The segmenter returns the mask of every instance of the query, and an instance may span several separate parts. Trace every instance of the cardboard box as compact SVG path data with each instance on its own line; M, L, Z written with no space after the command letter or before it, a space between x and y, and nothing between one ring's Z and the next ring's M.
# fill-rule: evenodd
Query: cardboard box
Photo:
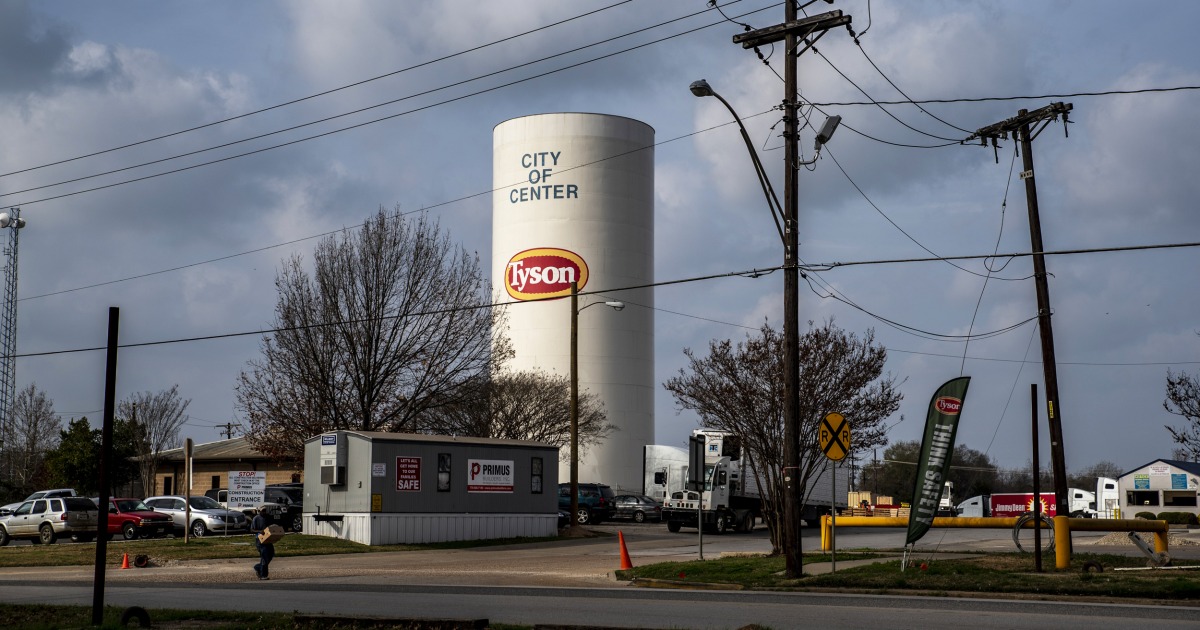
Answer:
M282 527L276 524L274 524L269 526L266 530L258 534L258 539L260 543L267 544L272 544L279 541L284 537L285 533Z

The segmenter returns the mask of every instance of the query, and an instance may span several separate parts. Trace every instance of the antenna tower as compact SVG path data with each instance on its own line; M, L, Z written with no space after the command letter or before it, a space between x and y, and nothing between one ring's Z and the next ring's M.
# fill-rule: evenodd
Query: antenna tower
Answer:
M20 218L20 208L14 207L8 212L0 213L0 228L9 228L8 243L4 250L7 260L4 271L5 280L0 327L0 403L0 436L7 440L12 433L12 408L15 398L16 315L18 259L18 241L19 229L25 226L25 220Z

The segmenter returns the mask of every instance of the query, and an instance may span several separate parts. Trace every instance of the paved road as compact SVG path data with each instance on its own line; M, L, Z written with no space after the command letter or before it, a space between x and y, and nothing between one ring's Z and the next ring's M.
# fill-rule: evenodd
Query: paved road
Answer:
M619 546L614 536L472 549L279 558L272 564L272 581L254 580L252 548L243 559L162 563L143 569L107 569L105 603L121 606L288 611L394 617L485 618L504 623L547 623L659 628L735 628L754 622L778 629L815 625L832 628L944 626L949 618L977 628L1088 628L1116 626L1170 628L1195 627L1200 608L1021 602L980 599L900 597L799 593L672 591L639 588L615 580L613 573L619 566ZM56 567L0 570L0 602L92 604L91 568ZM607 534L622 530L634 564L697 558L696 532L669 534L662 525L621 524L596 527ZM931 531L919 553L1012 549L1009 533L983 530ZM747 534L704 537L705 557L723 554L770 551L765 530ZM902 544L904 531L847 529L838 536L842 548L895 548ZM818 544L815 530L804 533L804 549L814 550ZM1200 552L1180 546L1171 550L1174 557L1200 556ZM1099 535L1080 535L1075 544L1082 547ZM1115 549L1132 554L1141 553L1131 546Z

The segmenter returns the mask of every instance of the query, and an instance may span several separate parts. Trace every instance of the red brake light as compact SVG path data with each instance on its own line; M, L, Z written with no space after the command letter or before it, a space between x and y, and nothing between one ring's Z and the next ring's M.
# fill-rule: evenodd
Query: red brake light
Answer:
M63 512L60 517L60 520L65 521L69 520L68 519L68 514L67 512Z

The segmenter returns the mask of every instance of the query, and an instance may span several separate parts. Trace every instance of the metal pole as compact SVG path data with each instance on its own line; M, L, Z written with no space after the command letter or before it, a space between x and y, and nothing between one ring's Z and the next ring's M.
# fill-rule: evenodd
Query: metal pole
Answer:
M1018 132L1022 150L1023 170L1021 176L1025 182L1032 249L1045 387L1046 387L1048 418L1057 513L1066 516L1070 513L1068 498L1066 472L1056 367L1050 303L1039 213L1029 123L1024 121ZM1024 117L1029 112L1023 109L1018 112L1018 117Z
M784 61L785 96L783 101L785 128L785 179L784 226L784 354L783 361L784 397L783 401L785 486L784 551L787 577L801 577L803 573L801 539L801 504L802 488L799 476L800 451L799 446L799 389L798 368L799 360L798 273L797 260L798 174L796 166L799 159L796 93L797 95L797 39L794 32L790 31L785 36ZM796 7L794 2L785 2L785 20L789 22L796 19Z
M831 557L831 572L836 572L836 504L835 499L837 492L836 485L838 461L833 461L833 477L831 481L831 497L830 501L831 515L830 541Z
M1032 455L1033 493L1034 498L1033 507L1036 518L1034 519L1035 567L1037 572L1042 572L1041 518L1039 448L1038 405L1037 387L1035 383L1031 383Z
M115 407L115 388L117 361L119 310L117 307L110 307L109 313L104 398L104 414L102 426L102 444L99 471L99 504L93 592L92 624L97 627L103 623L104 591L106 564L108 509L110 494L109 487L109 469L112 459L113 426Z
M572 531L577 531L578 525L578 468L579 464L578 441L578 316L578 281L573 281L571 285L571 297L570 306L571 310L570 329L570 403L569 407L570 439L570 526Z

